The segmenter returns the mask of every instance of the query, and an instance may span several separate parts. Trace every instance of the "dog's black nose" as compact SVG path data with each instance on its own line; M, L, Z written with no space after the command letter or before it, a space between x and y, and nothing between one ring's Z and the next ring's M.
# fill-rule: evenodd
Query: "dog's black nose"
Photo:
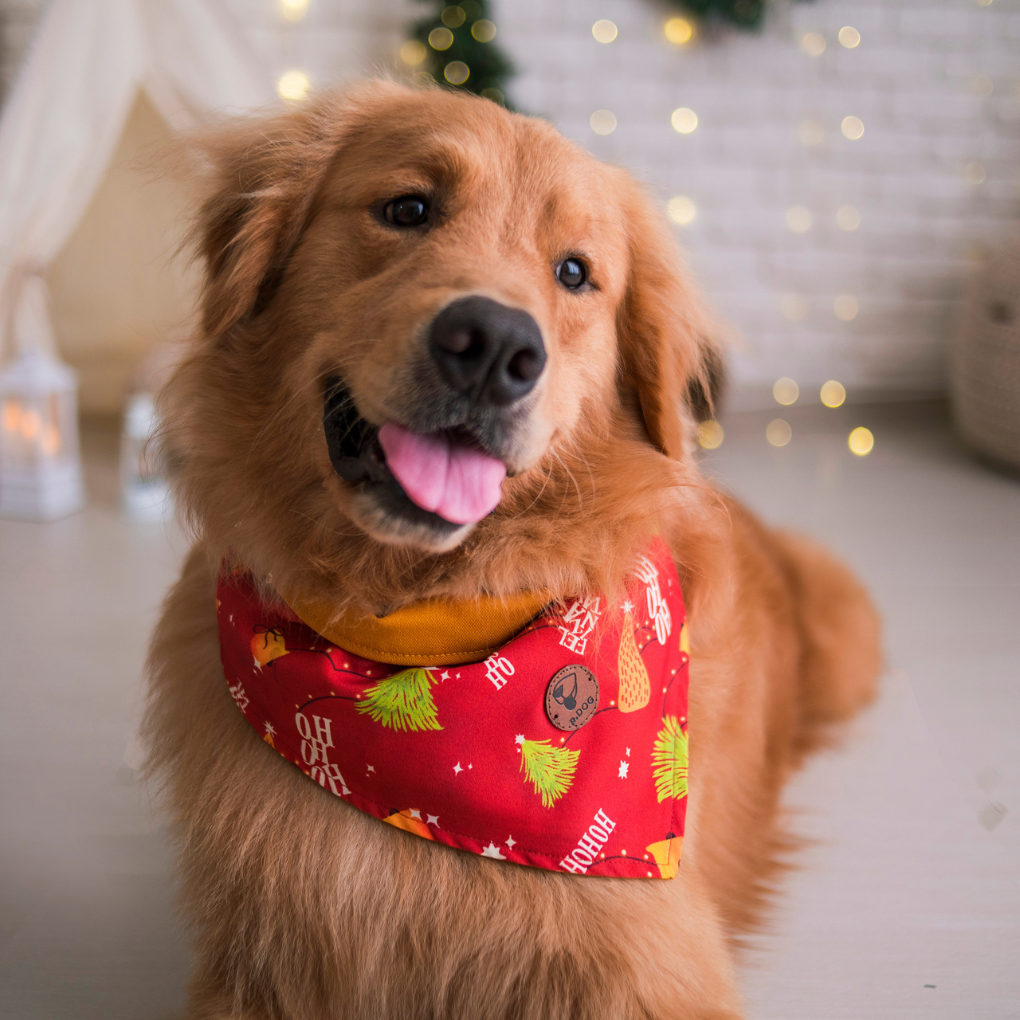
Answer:
M430 348L442 378L454 391L470 396L473 402L505 406L523 397L532 390L545 365L546 353L540 329L534 319L525 311L508 307L486 297L472 296L452 302L437 315L430 330Z

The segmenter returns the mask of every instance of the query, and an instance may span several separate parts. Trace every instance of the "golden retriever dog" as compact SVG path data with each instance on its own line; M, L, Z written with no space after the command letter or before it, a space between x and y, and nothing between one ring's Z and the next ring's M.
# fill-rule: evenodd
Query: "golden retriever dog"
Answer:
M147 770L161 788L177 842L183 908L197 947L187 1015L211 1020L723 1018L743 1016L733 956L742 936L759 921L788 840L777 820L781 787L806 754L873 696L880 662L878 621L859 584L820 548L769 529L700 476L693 437L720 375L714 329L659 209L625 171L602 164L542 122L472 96L374 82L319 98L277 116L226 127L196 142L209 191L198 215L198 246L205 268L201 328L163 396L166 448L196 540L151 644ZM400 831L346 804L278 755L241 716L224 681L217 629L216 580L225 563L248 571L269 597L315 599L342 614L384 615L426 599L504 599L539 591L556 600L594 591L618 598L636 557L654 535L668 543L682 584L691 636L689 810L680 873L667 881L581 876L487 859ZM438 446L465 467L461 484L436 492L394 460L393 436Z

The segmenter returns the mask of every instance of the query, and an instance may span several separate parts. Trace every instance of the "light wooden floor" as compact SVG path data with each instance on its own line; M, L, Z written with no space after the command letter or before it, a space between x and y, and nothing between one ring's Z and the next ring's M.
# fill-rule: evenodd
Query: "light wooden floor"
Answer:
M839 551L868 582L887 619L889 671L881 700L857 726L845 749L817 758L788 791L796 831L813 839L778 901L772 930L745 955L745 983L750 1015L758 1020L892 1020L1020 1017L1020 484L971 462L952 439L941 406L916 405L891 408L788 409L794 433L790 446L774 450L763 437L769 414L730 417L724 445L708 458L707 468L771 522L808 531ZM49 526L0 521L0 1016L12 1020L170 1018L181 1008L188 953L171 916L171 863L147 799L124 762L147 635L187 544L174 528L126 523L116 507L115 435L96 429L86 434L91 501L86 512ZM874 452L860 460L846 450L846 434L861 423L877 436Z

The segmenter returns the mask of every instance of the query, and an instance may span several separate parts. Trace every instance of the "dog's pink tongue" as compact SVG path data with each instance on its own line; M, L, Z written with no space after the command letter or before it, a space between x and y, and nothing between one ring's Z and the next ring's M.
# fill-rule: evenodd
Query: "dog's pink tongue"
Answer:
M502 462L475 448L451 443L445 436L416 434L393 422L381 426L379 437L389 468L407 495L416 505L453 523L466 524L479 521L495 508L501 497L501 485L507 471Z

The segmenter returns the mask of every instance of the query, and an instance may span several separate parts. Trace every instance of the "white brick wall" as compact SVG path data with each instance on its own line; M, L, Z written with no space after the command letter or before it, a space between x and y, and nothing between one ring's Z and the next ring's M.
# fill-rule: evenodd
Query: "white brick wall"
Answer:
M760 37L736 34L678 49L665 41L661 26L673 7L648 0L497 0L499 38L521 70L510 91L521 108L550 117L564 132L602 157L630 167L661 196L688 195L698 206L695 222L677 229L699 278L740 336L732 371L745 396L765 391L780 374L796 377L806 395L827 378L838 378L854 396L942 391L946 345L960 288L976 246L1018 229L1020 214L1020 0L994 0L986 7L972 0L775 0L767 29ZM279 69L302 68L316 83L393 69L404 24L422 10L410 0L312 0L306 20L288 27L278 18L276 0L227 0L231 8ZM696 110L700 126L686 137L671 130L669 115L679 105ZM588 116L599 107L614 111L619 127L607 138L593 134ZM785 224L786 209L796 204L811 210L812 229L796 235ZM611 18L620 28L616 42L599 45L589 31L596 18ZM841 292L856 296L860 312L850 323L836 319L832 303ZM860 228L848 233L836 226L835 211L846 203L860 210ZM19 39L25 35L25 15L39 0L7 0ZM821 57L808 56L798 42L807 31L821 32L828 44ZM862 119L866 133L856 142L842 136L839 122L849 113ZM848 51L837 42L838 28L850 24L862 34L860 46ZM810 148L799 139L798 128L806 120L819 125L822 139ZM972 162L984 167L984 182L968 184L963 169ZM807 309L801 320L784 317L783 298Z
M973 245L1018 229L1020 214L1020 1L995 0L987 7L970 0L828 0L777 6L763 36L736 36L679 49L665 41L661 27L671 8L643 0L503 0L499 35L523 71L511 93L522 107L549 115L566 133L602 157L631 167L663 197L686 194L698 205L695 222L678 230L700 279L743 339L733 363L735 380L748 391L765 390L778 375L791 375L809 392L832 376L859 394L938 391L944 387L944 347ZM677 106L691 107L700 117L697 131L684 137L671 130L669 114ZM612 109L619 121L615 133L602 139L590 130L588 116L596 108ZM814 218L809 232L797 235L784 225L787 208L805 205ZM836 319L832 304L839 293L854 293L861 309L851 323ZM599 45L589 31L595 18L611 18L620 28L616 42ZM852 234L838 228L834 213L844 203L860 211L861 225ZM807 56L798 43L807 31L821 32L828 44L822 56ZM807 315L797 322L783 317L782 296L795 294L807 304ZM821 143L808 147L798 138L798 124L811 119L824 129ZM866 133L856 142L842 136L839 122L849 113L863 120ZM859 29L862 43L851 51L838 44L837 32L845 24ZM967 183L963 169L970 162L981 163L987 176L981 184Z

